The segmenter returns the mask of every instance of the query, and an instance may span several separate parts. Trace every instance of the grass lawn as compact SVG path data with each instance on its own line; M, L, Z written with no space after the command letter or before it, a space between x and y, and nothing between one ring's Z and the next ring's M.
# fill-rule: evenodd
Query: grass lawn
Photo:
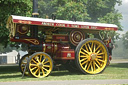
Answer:
M79 73L73 73L69 72L66 70L56 71L52 71L52 74L51 72L50 76L43 78L34 78L31 76L24 76L22 79L22 74L20 73L19 68L18 66L0 66L0 82L13 81L35 81L50 80L89 80L94 79L92 80L97 79L128 79L128 63L121 63L117 64L112 64L106 68L104 72L100 74L94 75L86 75Z

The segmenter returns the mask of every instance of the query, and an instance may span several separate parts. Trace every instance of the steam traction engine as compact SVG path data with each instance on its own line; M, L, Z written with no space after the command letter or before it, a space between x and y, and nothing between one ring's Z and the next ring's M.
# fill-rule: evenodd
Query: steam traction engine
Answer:
M22 74L25 70L25 75L31 74L32 75L39 78L42 77L48 76L51 72L55 64L63 64L67 67L71 67L70 68L69 70L73 70L74 68L80 70L82 73L87 74L97 74L103 72L108 62L108 56L109 56L107 47L99 36L101 30L105 30L116 31L118 26L111 24L92 23L88 22L77 22L61 20L44 19L38 18L29 17L17 16L11 15L8 19L7 23L7 27L10 31L10 40L13 42L22 42L28 44L28 54L23 56L20 61L20 67ZM87 34L90 33L94 34L94 37L92 38Z

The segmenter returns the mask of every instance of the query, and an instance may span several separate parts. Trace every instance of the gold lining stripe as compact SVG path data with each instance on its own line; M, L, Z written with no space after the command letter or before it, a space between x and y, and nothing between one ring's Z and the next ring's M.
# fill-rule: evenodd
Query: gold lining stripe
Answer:
M36 45L39 45L39 41L35 39L23 39L30 42Z

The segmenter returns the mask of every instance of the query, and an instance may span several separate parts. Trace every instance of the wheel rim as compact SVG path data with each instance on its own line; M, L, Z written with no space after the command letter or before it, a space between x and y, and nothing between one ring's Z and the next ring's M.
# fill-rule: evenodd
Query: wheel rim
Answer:
M52 70L53 66L52 60L49 56L49 55L41 53L37 53L39 54L35 54L31 59L29 63L29 70L30 72L34 77L41 78L49 75Z
M102 72L106 66L108 58L108 56L105 46L100 42L96 40L90 40L92 41L88 41L81 46L79 53L79 63L83 71L85 71L87 73L92 74L96 74Z
M27 66L27 61L30 55L28 54L24 56L23 55L23 59L21 59L21 64L20 65L21 71L23 74L26 64ZM29 73L27 69L27 67L24 74L27 75L29 75Z

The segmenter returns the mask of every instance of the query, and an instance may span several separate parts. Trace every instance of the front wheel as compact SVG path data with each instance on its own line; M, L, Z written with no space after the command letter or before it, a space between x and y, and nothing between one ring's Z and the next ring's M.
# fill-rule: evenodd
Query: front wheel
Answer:
M35 77L40 78L48 76L51 72L53 68L53 62L51 57L49 57L51 56L43 52L37 52L33 54L33 56L32 54L28 60L27 64L27 68L31 75Z
M76 48L75 52L76 54L75 53L76 64L82 73L83 72L85 74L97 74L103 72L106 67L106 66L108 62L108 51L105 44L100 40L98 39L93 38L95 39L86 39L80 42Z

